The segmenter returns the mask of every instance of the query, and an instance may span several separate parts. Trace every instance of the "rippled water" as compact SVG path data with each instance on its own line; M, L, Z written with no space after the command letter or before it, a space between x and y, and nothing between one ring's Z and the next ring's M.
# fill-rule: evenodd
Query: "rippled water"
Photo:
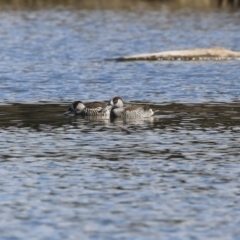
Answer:
M0 12L0 156L1 165L0 172L0 238L6 240L25 239L210 239L238 239L240 235L239 143L240 129L239 78L240 74L239 61L181 62L112 62L103 59L130 54L195 47L221 46L240 51L239 13L180 10L176 11L135 9L130 11L124 10L69 10L58 8L38 11L6 11ZM159 110L153 118L135 121L89 119L62 115L72 100L81 100L85 102L106 101L115 94L121 95L129 104L149 103L153 109Z

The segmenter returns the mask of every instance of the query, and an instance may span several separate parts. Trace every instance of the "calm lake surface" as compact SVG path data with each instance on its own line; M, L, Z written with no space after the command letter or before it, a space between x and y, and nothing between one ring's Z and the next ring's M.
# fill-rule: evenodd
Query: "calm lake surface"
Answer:
M188 9L170 10L165 8L98 10L57 8L34 10L5 10L0 12L0 183L0 240L115 239L240 239L240 98L240 61L148 62L116 62L103 60L131 54L200 47L220 46L240 51L240 12ZM149 103L154 110L159 110L154 117L146 120L131 121L91 119L63 115L72 101L80 99L84 102L105 101L118 94L129 104Z

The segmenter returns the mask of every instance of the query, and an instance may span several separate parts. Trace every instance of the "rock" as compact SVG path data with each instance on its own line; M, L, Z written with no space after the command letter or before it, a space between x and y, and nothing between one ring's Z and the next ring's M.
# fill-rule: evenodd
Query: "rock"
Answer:
M229 50L221 47L213 47L215 48L210 48L200 49L200 48L185 50L179 50L167 51L152 53L141 54L126 56L115 59L115 60L120 61L128 61L147 60L157 60L178 61L176 60L184 61L205 60L223 60L236 59L240 59L240 52L234 51Z

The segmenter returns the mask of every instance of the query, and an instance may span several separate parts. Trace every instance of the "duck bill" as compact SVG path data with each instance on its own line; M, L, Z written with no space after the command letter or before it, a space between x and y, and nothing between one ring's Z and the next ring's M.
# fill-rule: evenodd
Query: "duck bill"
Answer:
M71 110L73 109L69 108L68 111L67 111L62 114L67 115L68 115L74 112Z
M106 107L99 111L100 112L104 113L111 110L113 106L109 105L106 106Z
M68 115L73 112L70 111L67 111L62 114L64 115Z

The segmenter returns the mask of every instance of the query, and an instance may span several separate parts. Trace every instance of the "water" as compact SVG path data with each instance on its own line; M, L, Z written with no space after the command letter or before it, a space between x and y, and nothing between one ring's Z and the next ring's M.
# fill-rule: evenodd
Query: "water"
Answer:
M174 11L146 9L120 10L73 10L61 8L29 11L0 11L0 134L0 211L0 238L4 240L23 239L165 239L239 239L240 233L239 144L240 120L239 90L239 61L181 62L110 62L103 59L138 53L197 47L221 46L235 50L240 50L239 13L181 10ZM62 115L72 100L93 101L106 101L115 94L119 94L129 104L149 103L154 110L159 110L152 119L134 121L115 121L67 116Z

